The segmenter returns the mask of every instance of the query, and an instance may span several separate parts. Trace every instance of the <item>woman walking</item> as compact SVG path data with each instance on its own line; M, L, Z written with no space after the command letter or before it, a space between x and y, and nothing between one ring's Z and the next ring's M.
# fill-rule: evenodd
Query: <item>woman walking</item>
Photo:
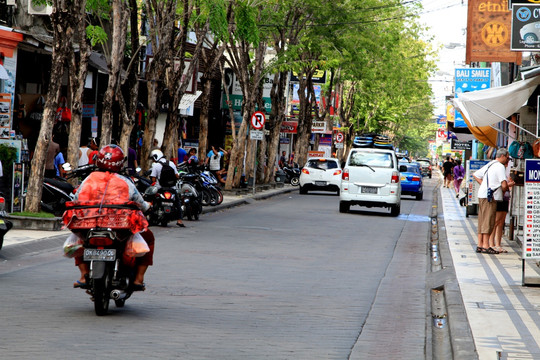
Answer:
M461 164L461 159L456 159L456 164L453 169L454 184L454 188L456 192L456 198L460 197L459 196L460 187L465 175L465 169Z

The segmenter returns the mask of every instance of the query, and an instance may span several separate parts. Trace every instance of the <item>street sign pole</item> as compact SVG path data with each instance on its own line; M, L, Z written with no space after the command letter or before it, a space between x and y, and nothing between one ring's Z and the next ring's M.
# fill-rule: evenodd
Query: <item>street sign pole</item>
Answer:
M252 128L250 131L250 139L255 140L254 151L253 176L253 195L256 191L256 169L257 167L256 162L257 158L258 136L262 139L263 134L262 131L264 131L265 115L262 111L257 111L252 114L251 119L251 124ZM252 130L256 129L256 133Z
M256 180L257 158L257 154L258 140L255 140L254 153L254 159L253 168L254 166L253 173L253 195L255 195L256 191Z

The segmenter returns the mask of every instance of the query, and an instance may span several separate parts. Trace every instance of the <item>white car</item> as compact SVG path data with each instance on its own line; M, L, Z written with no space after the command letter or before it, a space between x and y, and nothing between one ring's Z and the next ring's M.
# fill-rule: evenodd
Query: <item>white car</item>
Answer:
M520 35L524 43L530 45L538 43L540 38L540 22L534 22L524 25L519 31Z
M302 168L299 179L300 183L300 189L299 187L300 194L307 194L308 190L319 191L333 191L339 194L340 190L341 179L342 171L337 158L309 158L305 166Z
M401 195L400 170L398 159L394 151L389 149L365 148L354 148L350 152L343 170L341 185L339 211L345 213L350 210L350 206L355 205L370 207L386 207L391 209L391 215L396 216L400 215Z

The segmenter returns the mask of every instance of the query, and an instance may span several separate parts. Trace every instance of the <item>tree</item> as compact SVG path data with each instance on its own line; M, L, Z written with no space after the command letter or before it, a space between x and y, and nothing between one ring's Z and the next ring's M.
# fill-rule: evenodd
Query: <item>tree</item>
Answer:
M47 98L45 103L39 136L31 163L31 167L26 200L25 210L31 212L39 212L42 193L42 186L47 152L51 139L58 101L61 94L61 87L65 66L71 50L70 49L75 31L77 17L73 17L73 1L66 1L54 0L51 19L54 36L51 69L51 77L47 94Z

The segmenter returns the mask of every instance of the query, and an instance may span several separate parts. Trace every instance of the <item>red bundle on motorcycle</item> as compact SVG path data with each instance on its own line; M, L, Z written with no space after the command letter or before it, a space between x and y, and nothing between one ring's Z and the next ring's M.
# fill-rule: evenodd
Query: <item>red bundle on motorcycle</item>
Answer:
M141 232L148 227L148 223L143 213L137 207L136 203L132 202L125 204L113 204L101 205L94 201L79 201L77 202L66 202L66 210L63 215L63 221L67 228L71 230L80 229L88 229L97 227L101 227L115 229L128 229L133 233Z

